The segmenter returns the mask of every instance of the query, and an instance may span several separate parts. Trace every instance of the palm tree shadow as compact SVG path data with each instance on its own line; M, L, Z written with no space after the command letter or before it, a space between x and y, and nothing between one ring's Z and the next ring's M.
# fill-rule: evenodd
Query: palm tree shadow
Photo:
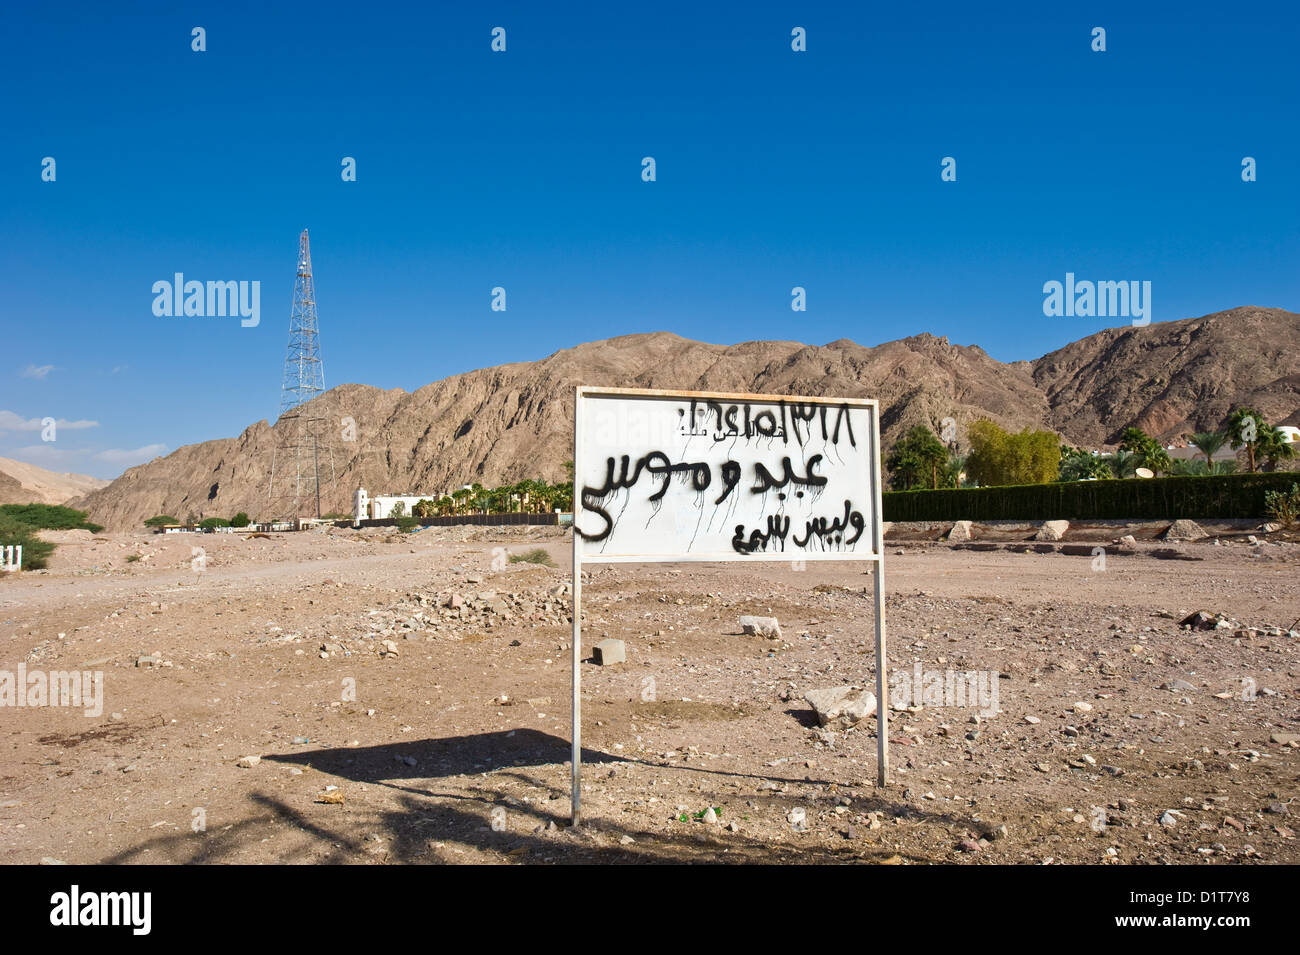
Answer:
M343 747L291 753L269 754L263 758L271 761L302 766L357 782L385 784L414 777L441 778L563 763L571 758L571 742L535 729L521 728L514 730L390 743L367 747ZM580 756L584 765L626 762L623 758L584 748Z

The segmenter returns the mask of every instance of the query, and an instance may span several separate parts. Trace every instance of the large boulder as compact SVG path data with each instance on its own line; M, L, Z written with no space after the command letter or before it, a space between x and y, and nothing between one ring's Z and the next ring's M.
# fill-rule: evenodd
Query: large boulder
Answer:
M877 700L872 692L850 686L835 687L808 691L804 697L816 714L820 725L824 726L833 724L846 728L853 726L861 720L875 714L877 709Z
M1058 541L1062 539L1069 526L1068 520L1051 520L1044 523L1037 532L1034 539L1040 541Z
M972 522L968 520L961 520L954 523L947 536L948 541L968 541L972 539Z

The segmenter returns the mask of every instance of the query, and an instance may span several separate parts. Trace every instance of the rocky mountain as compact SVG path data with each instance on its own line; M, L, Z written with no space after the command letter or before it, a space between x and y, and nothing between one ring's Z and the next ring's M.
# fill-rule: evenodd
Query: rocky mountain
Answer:
M1032 363L1032 378L1052 408L1044 422L1077 444L1096 446L1117 442L1124 428L1134 425L1163 440L1217 428L1235 406L1255 406L1270 423L1300 425L1300 314L1269 308L1243 307L1198 318L1146 326L1108 329L1056 350Z
M1300 337L1300 315L1276 309L1241 308L1196 319L1100 332L1032 362L999 363L978 347L956 345L926 333L868 348L844 339L821 347L777 340L725 346L691 341L669 333L632 335L578 345L534 362L497 366L443 379L411 393L352 384L338 386L309 403L304 412L320 420L319 459L332 487L322 491L322 511L350 512L351 494L361 485L376 493L442 493L475 481L490 486L531 476L563 481L572 443L573 389L577 384L718 391L876 397L882 401L883 442L888 446L915 423L938 428L944 416L957 420L959 441L968 422L986 416L1007 428L1050 427L1070 443L1097 447L1116 440L1123 428L1134 423L1163 439L1217 426L1234 405L1252 403L1276 423L1300 422L1300 359L1290 345ZM76 503L106 527L133 527L154 514L268 517L275 449L284 442L288 426L261 421L234 437L191 445L136 468Z
M107 481L79 474L54 472L23 462L0 457L0 504L23 504L30 503L61 504L107 485Z

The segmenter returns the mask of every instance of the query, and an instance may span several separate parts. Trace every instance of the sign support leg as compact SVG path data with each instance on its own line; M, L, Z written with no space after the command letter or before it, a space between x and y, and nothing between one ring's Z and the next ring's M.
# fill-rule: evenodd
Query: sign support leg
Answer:
M877 785L884 788L888 782L888 747L889 713L885 622L884 605L884 577L883 560L877 559L874 563L875 618L876 687L878 738L877 746L878 764Z
M572 748L571 761L572 783L571 808L571 825L576 828L580 823L581 779L581 706L580 701L581 679L581 568L578 536L575 530L573 546L572 609L572 701L571 705L572 721Z
M883 788L888 784L888 747L889 713L885 603L883 520L883 494L881 472L880 429L879 405L873 405L871 411L871 493L874 507L873 544L875 555L873 573L875 612L875 640L877 719L878 740L877 745L878 768L877 785Z
M575 828L580 825L581 793L581 646L581 539L577 528L582 506L583 489L580 483L582 424L582 409L581 388L575 391L574 416L574 490L572 536L572 583L571 587L572 607L571 659L572 663L571 692L571 735L572 741L571 764L571 826Z

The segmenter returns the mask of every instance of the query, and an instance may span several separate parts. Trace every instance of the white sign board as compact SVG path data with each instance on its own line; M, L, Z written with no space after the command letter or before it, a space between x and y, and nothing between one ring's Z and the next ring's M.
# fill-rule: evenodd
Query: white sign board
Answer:
M878 473L875 402L863 399L814 399L744 395L712 395L579 389L577 416L578 444L575 454L575 520L583 561L840 560L875 556L873 529L877 516L872 475Z
M583 563L615 562L780 560L787 561L864 560L873 563L875 609L878 784L887 784L888 703L885 688L885 619L878 404L872 400L578 387L575 395L572 692L572 822L579 825L581 793L581 600Z

